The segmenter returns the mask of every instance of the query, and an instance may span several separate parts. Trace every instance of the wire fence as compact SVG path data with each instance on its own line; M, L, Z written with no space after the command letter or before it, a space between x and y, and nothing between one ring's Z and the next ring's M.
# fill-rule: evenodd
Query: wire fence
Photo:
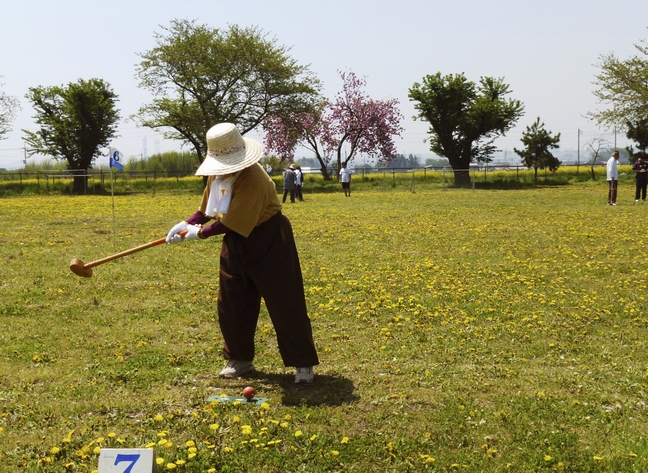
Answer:
M21 170L0 172L0 195L7 195L27 193L35 194L64 193L105 194L114 185L118 192L154 192L158 189L179 189L188 187L187 181L195 181L198 188L202 178L189 171L138 171L112 172L99 169L86 171L82 170L51 170L29 171ZM353 170L353 180L372 184L386 190L389 186L406 185L411 181L411 191L419 183L437 184L443 187L454 187L457 183L456 178L462 174L472 186L478 185L502 183L540 183L557 179L576 179L581 180L605 178L605 163L589 164L563 163L557 171L527 169L525 166L487 163L473 166L467 169L453 169L448 166L442 167L431 166L412 168L377 168L356 166ZM305 184L326 184L320 173L305 174ZM281 170L271 172L271 176L277 184L278 189L282 189ZM329 176L337 181L338 169L328 168ZM626 170L620 165L619 170L632 174L630 167Z

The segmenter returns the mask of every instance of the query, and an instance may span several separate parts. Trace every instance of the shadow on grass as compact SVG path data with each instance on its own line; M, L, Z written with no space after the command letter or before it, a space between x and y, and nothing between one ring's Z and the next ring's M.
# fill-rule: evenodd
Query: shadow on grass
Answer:
M322 375L316 374L313 383L307 384L295 384L294 379L296 378L291 374L267 374L258 371L248 377L251 379L255 379L263 383L275 385L281 389L281 404L288 406L302 405L317 406L340 406L346 404L350 404L360 398L354 394L355 387L352 381L342 376L330 375Z

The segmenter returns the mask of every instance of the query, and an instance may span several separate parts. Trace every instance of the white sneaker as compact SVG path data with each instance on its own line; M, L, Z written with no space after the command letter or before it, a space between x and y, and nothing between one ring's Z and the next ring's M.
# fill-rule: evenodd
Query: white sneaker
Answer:
M299 384L300 383L312 383L314 379L314 373L312 367L297 367L296 370L295 383Z
M241 377L242 375L255 370L253 363L249 361L245 361L229 360L226 365L219 374L220 377L225 378L231 379Z

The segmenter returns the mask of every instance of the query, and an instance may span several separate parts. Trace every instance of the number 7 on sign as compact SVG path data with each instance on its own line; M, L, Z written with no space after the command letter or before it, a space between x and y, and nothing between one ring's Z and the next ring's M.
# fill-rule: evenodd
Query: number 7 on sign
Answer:
M158 470L155 459L155 454L153 449L114 449L102 448L100 452L98 467L98 473L157 473Z
M117 454L114 465L118 465L119 463L126 462L131 462L124 471L123 469L123 473L131 473L134 466L140 458L142 456L139 454Z

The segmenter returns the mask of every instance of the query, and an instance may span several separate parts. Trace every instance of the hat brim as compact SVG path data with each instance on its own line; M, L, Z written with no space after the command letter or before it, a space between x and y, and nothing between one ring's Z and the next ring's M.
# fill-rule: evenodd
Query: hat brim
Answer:
M263 154L263 150L261 144L254 139L243 137L245 144L245 149L238 153L234 153L227 156L227 164L212 157L207 156L199 167L195 174L203 176L231 174L251 166L259 161Z

